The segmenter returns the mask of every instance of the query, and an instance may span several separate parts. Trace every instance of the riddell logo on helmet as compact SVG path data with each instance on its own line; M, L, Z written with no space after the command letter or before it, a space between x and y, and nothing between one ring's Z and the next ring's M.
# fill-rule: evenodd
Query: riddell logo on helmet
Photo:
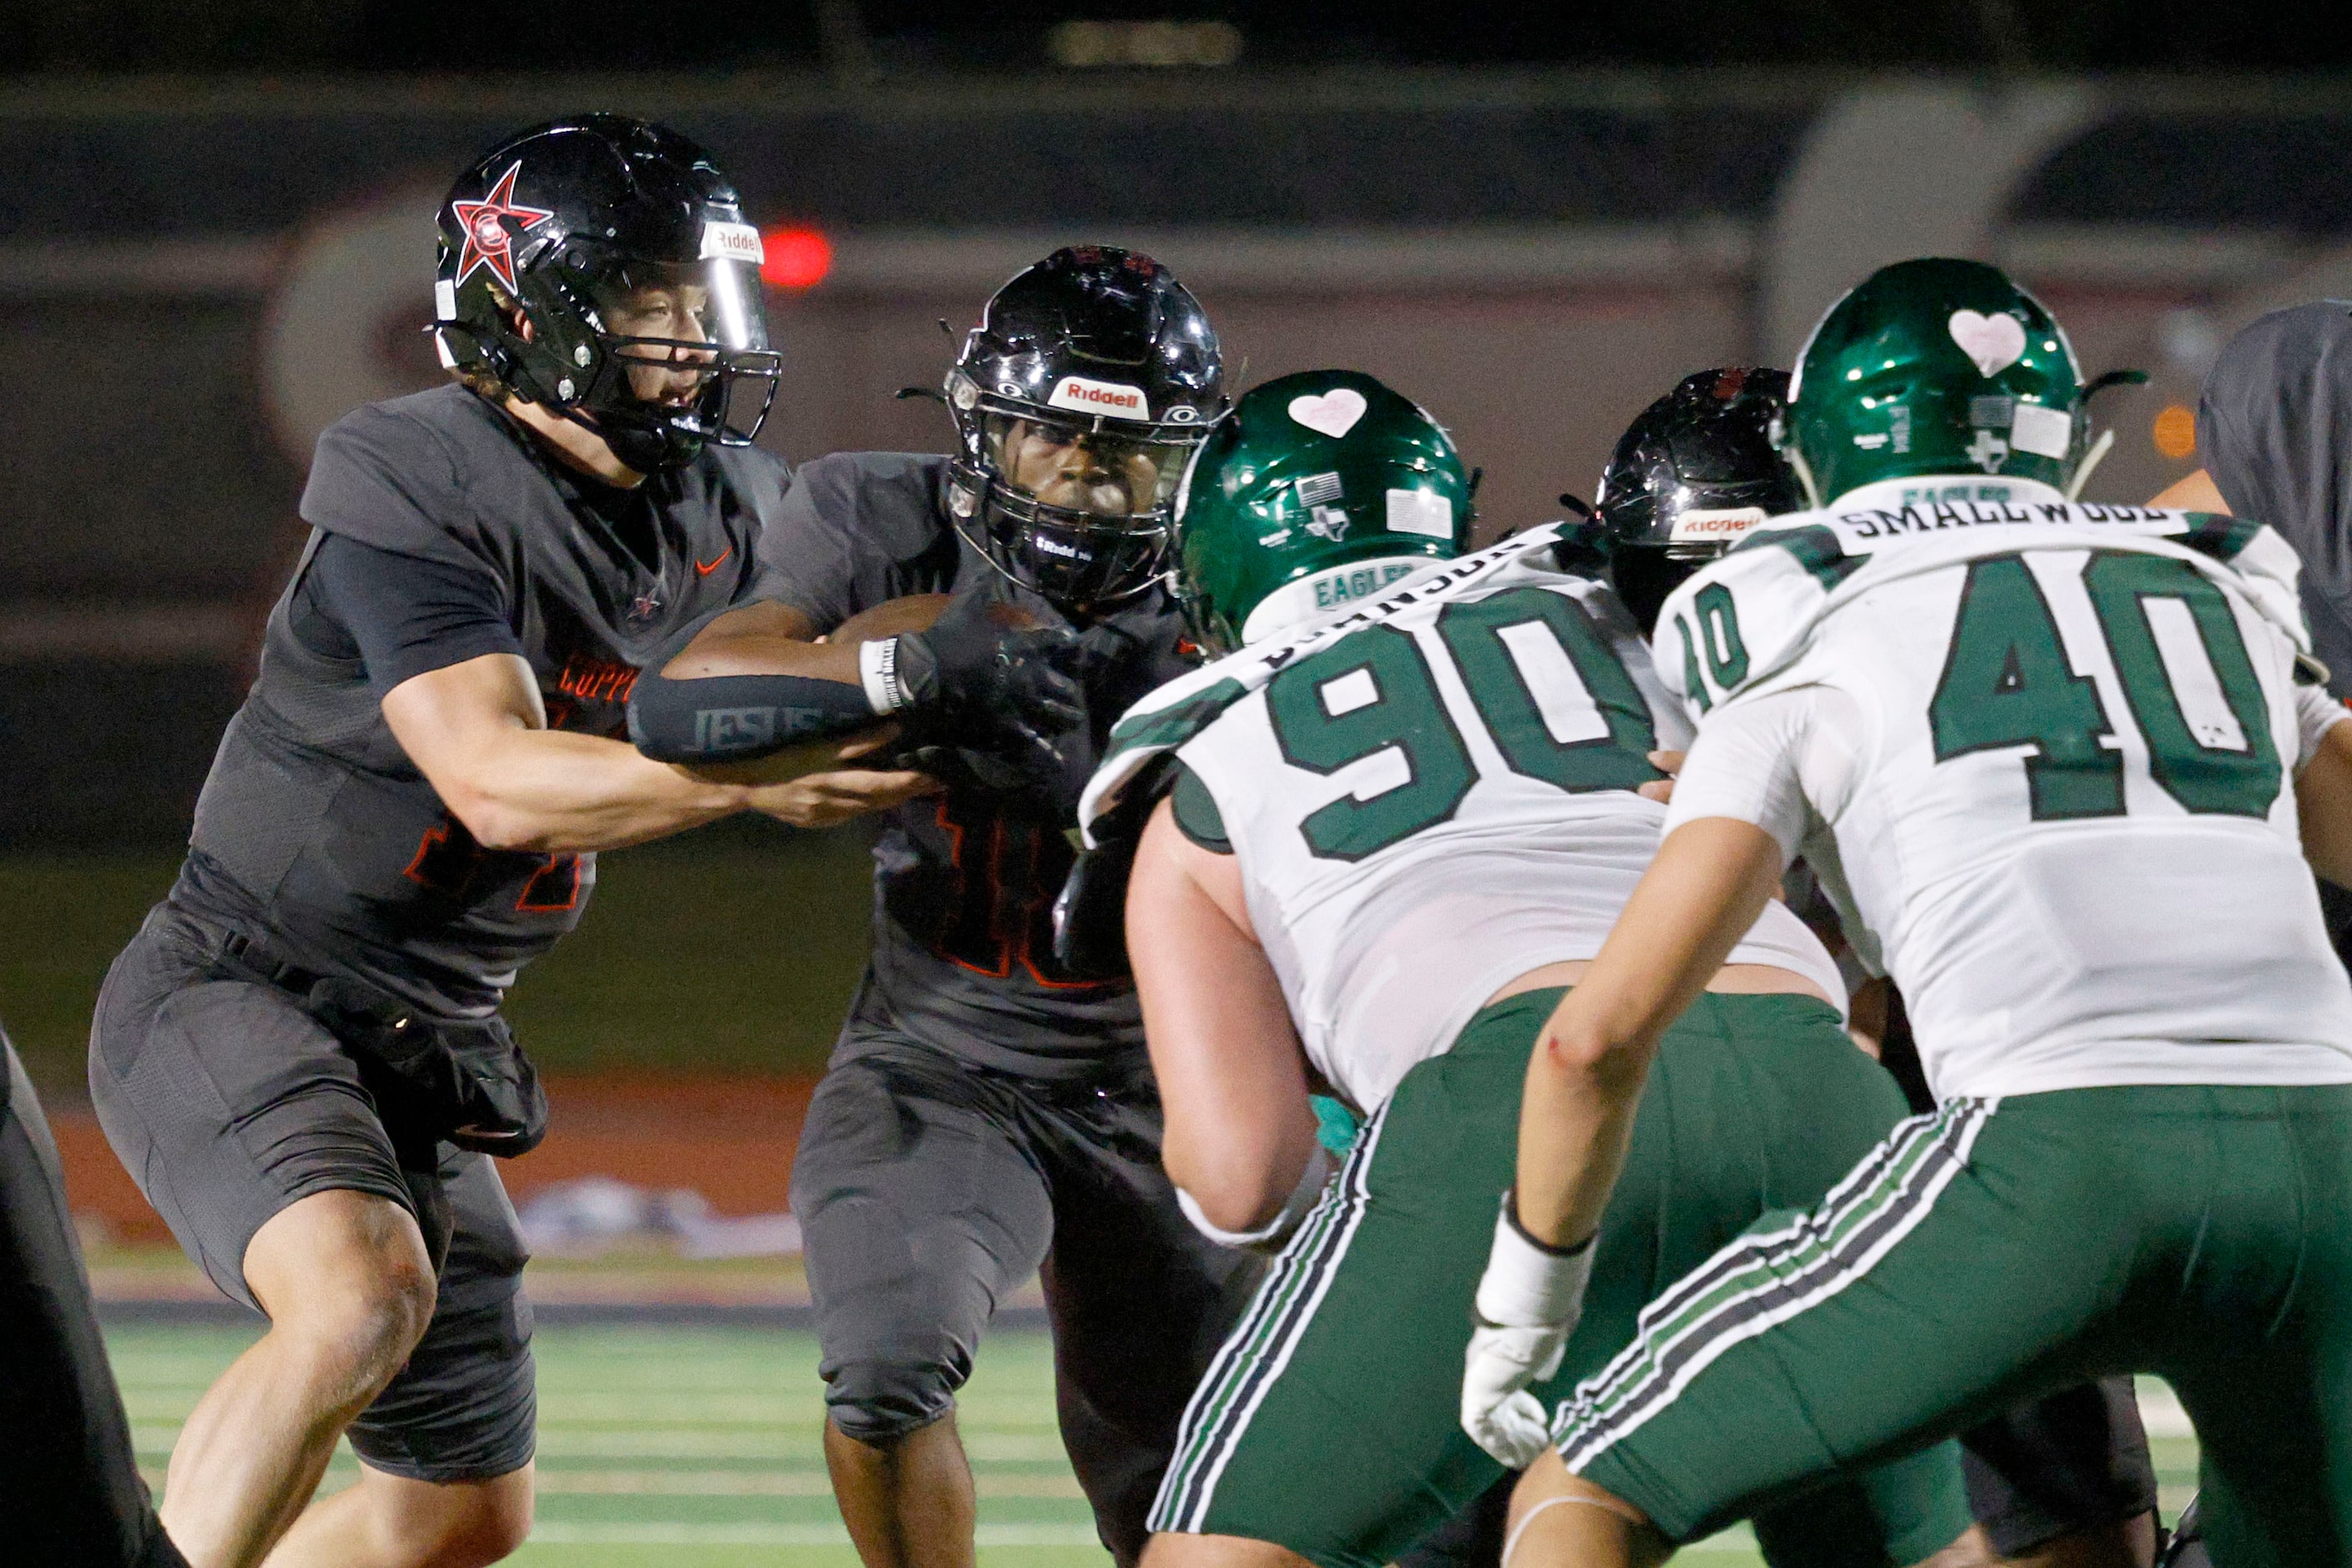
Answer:
M1139 419L1150 418L1148 401L1142 389L1134 386L1097 381L1076 375L1066 375L1055 385L1046 400L1048 407L1112 415Z
M1765 521L1767 514L1761 507L1734 509L1688 509L1675 519L1669 535L1670 542L1706 542L1736 539Z
M700 258L740 261L758 265L764 261L764 249L760 231L752 225L716 221L705 222L701 237Z

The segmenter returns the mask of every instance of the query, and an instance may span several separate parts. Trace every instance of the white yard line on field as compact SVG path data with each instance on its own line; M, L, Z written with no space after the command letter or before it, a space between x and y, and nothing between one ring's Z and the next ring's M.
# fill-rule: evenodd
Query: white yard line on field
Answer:
M722 1524L557 1522L537 1524L530 1539L531 1544L697 1546L710 1545L849 1546L847 1531L838 1523L775 1524L752 1522ZM1053 1547L1097 1545L1097 1539L1092 1525L1041 1523L981 1524L975 1532L980 1547Z

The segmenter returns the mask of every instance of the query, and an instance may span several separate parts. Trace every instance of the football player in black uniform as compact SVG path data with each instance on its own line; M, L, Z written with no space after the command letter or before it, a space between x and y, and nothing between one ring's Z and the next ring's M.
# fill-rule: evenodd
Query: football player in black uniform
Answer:
M1771 515L1803 510L1802 493L1769 438L1769 426L1784 405L1790 378L1778 370L1726 369L1692 375L1643 413L1622 437L1601 481L1596 510L1611 539L1612 576L1646 637L1673 588ZM1970 1505L1990 1547L2003 1563L2032 1568L2145 1568L2156 1550L2156 1477L2128 1375L2060 1391L1964 1433L1961 1448ZM1900 1005L1884 980L1866 976L1849 954L1841 956L1856 985L1855 1024L1882 1043L1882 1057L1917 1113L1935 1109ZM1822 898L1806 917L1833 937L1837 917Z
M156 1515L135 1463L131 1435L95 1319L89 1287L71 1221L56 1149L32 1087L4 1031L0 1031L0 1427L13 1436L0 1446L0 1521L5 1521L8 1561L33 1568L187 1568Z
M173 1455L162 1516L198 1568L295 1567L482 1564L506 1555L529 1530L535 1402L516 1219L488 1157L528 1150L543 1131L545 1100L498 1011L515 973L578 921L594 881L594 854L750 808L803 824L904 797L928 782L902 770L793 775L835 753L803 749L727 779L650 762L621 738L628 690L651 652L701 617L782 591L767 544L790 482L781 463L749 447L775 384L758 295L759 237L706 153L668 130L618 116L593 116L519 135L461 176L441 210L436 337L457 383L357 410L322 436L300 509L313 533L268 620L258 679L222 739L178 880L108 974L94 1023L89 1081L112 1146L189 1253L224 1292L268 1314L271 1328L196 1404ZM360 1483L304 1510L337 1439L347 1429L363 1467Z
M1194 298L1153 259L1106 246L1058 251L1013 279L991 300L945 383L960 444L953 457L844 453L806 464L769 538L781 577L778 602L723 616L671 674L701 673L697 651L750 650L726 680L646 677L632 718L655 755L709 757L719 735L770 731L762 712L802 725L932 702L929 663L886 637L809 640L887 601L931 591L954 595L929 637L948 649L995 621L1044 623L998 658L1003 679L1036 668L1031 742L1001 759L926 751L950 787L897 809L877 848L875 955L804 1127L793 1176L828 1388L825 1453L845 1521L869 1565L970 1563L974 1494L951 1412L994 1307L1041 1264L1054 1330L1063 1436L1108 1546L1131 1563L1189 1392L1255 1282L1255 1258L1218 1247L1187 1224L1157 1159L1160 1125L1131 984L1069 972L1054 958L1051 908L1073 858L1065 832L1108 726L1133 700L1189 665L1179 611L1162 581L1171 501L1181 465L1224 403L1218 343ZM1084 689L1053 689L1053 669L1076 670Z

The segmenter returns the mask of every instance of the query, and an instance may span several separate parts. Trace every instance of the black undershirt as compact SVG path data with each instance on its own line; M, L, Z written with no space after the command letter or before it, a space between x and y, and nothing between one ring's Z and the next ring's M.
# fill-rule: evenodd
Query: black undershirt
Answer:
M390 552L331 532L321 541L289 606L292 631L308 646L330 657L361 658L378 699L415 676L494 652L523 656L495 580L488 573Z
M614 487L573 471L563 476L578 504L597 517L646 571L659 571L658 530L650 495L651 482L626 489Z

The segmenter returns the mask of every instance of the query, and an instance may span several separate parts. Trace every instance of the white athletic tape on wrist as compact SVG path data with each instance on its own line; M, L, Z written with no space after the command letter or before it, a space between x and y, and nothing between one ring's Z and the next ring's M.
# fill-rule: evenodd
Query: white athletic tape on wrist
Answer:
M861 681L870 706L877 714L887 714L906 705L906 698L896 673L899 640L896 637L862 642L857 649Z
M1307 1168L1281 1210L1265 1226L1250 1231L1227 1231L1211 1221L1190 1193L1181 1186L1177 1188L1178 1205L1189 1222L1202 1235L1223 1246L1258 1251L1273 1251L1286 1242L1318 1199L1331 1170L1331 1162L1319 1143L1311 1150Z
M1507 1192L1499 1207L1490 1258L1475 1295L1475 1310L1480 1321L1499 1326L1542 1327L1573 1323L1579 1315L1597 1247L1591 1237L1566 1256L1547 1250L1528 1238L1511 1220L1512 1195Z

